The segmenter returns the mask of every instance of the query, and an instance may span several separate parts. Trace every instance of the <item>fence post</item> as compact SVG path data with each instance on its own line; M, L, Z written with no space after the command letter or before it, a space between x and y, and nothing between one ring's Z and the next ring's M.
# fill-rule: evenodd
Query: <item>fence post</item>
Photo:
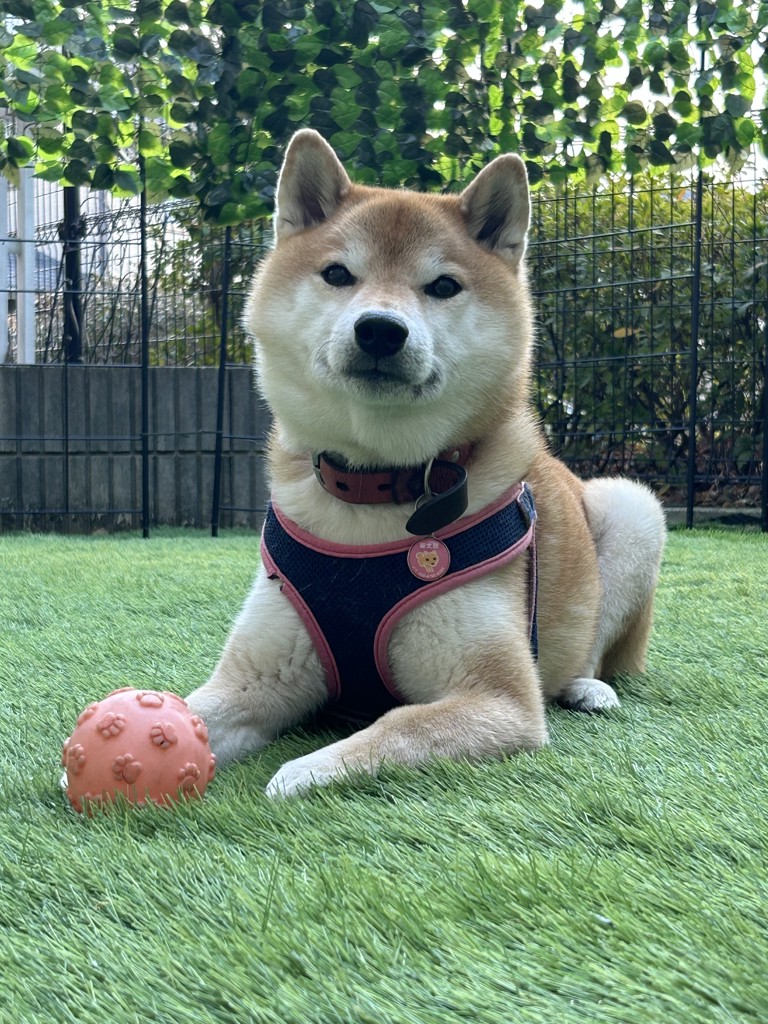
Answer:
M81 239L85 236L85 224L81 212L79 187L68 186L63 189L63 222L61 226L61 235L63 243L64 271L65 282L64 297L63 354L65 363L82 363L83 322L82 303Z
M694 233L694 257L692 283L689 401L687 472L687 496L686 525L689 529L693 527L695 490L696 458L697 404L698 372L698 350L700 318L701 288L701 252L703 216L703 172L699 169L697 180L695 198Z
M214 474L211 521L211 537L218 537L221 497L223 430L223 425L227 356L231 250L232 236L231 227L227 226L225 231L224 250L224 258L222 272L222 303L217 403Z
M140 314L141 368L141 465L142 487L142 532L145 539L149 538L149 333L150 329L149 318L148 283L147 260L147 198L145 164L144 156L139 154L139 169L141 186L140 201Z
M690 361L688 447L687 460L687 493L686 526L689 530L693 527L695 490L698 368L698 352L701 294L701 251L703 223L703 173L701 165L701 156L699 151L695 201L694 230L694 261L692 282L691 335ZM703 77L706 65L706 46L702 44L700 58L700 73ZM701 127L702 116L700 112L698 121Z

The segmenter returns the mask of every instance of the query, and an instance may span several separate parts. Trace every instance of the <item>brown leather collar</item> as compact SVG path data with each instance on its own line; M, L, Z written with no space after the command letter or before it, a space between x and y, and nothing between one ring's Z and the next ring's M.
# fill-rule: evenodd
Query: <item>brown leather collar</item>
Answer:
M426 493L425 480L432 492L439 494L450 487L455 481L455 474L441 470L440 463L448 463L464 467L470 458L474 445L468 444L444 451L428 464L415 467L402 467L386 469L350 470L336 462L325 452L316 452L312 454L313 467L317 478L325 490L347 503L360 504L408 504L416 501Z

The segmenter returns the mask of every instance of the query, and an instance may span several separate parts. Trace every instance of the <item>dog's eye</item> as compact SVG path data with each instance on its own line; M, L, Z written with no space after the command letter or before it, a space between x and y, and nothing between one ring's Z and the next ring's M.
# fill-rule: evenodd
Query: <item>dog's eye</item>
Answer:
M322 271L321 275L325 282L334 287L343 287L352 285L357 281L349 270L344 266L340 264L331 264Z
M454 279L446 275L442 275L423 288L425 293L432 297L440 299L447 299L452 297L459 293L462 289L461 285Z

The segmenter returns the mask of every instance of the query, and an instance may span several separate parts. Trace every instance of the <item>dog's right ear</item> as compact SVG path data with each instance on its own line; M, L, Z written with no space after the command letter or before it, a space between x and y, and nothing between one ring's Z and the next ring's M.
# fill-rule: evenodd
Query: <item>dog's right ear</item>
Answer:
M275 222L275 234L278 241L323 221L331 215L346 195L350 186L350 180L333 150L323 138L314 129L302 129L295 133L288 146L278 183Z

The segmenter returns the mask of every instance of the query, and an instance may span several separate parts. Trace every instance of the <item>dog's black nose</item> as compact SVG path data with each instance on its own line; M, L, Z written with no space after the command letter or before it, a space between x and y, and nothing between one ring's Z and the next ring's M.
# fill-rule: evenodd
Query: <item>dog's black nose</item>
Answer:
M376 358L382 358L394 355L404 347L408 334L408 328L398 320L387 316L370 314L362 316L355 324L355 333L358 346L367 354Z

